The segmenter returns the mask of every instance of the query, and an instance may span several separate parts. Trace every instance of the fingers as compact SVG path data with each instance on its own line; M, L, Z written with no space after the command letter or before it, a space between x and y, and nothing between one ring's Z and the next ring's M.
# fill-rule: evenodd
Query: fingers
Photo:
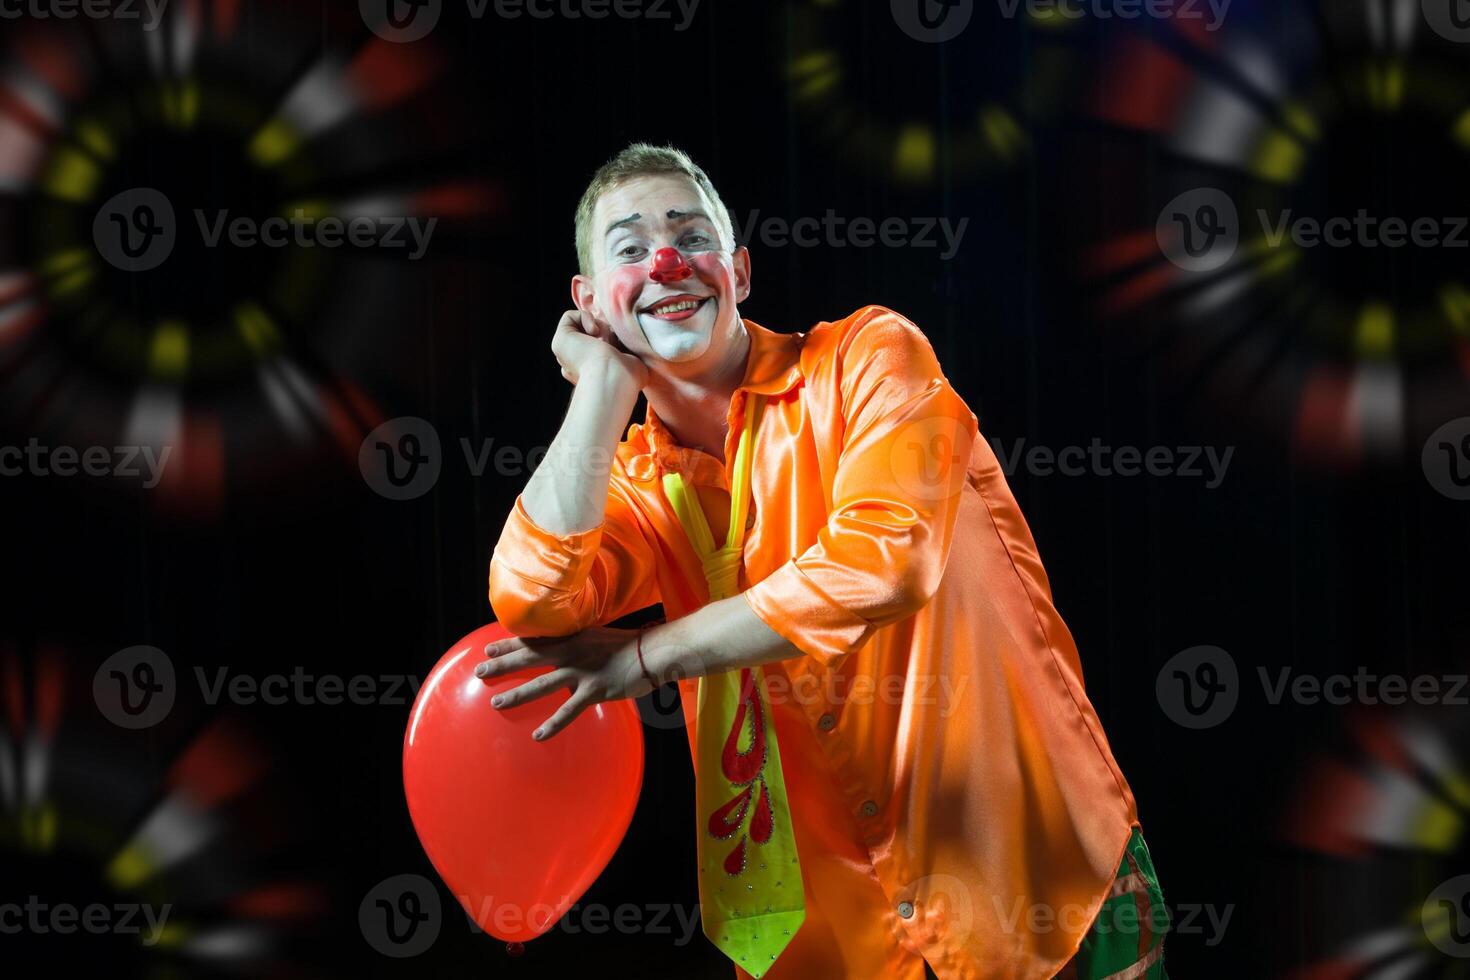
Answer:
M506 709L538 699L570 685L574 680L566 670L555 670L531 680L524 684L494 696L491 701L492 706L498 709Z
M521 648L499 653L477 665L474 672L476 677L487 681L503 675L528 668L553 664L557 662L544 652L527 648Z
M533 738L540 740L549 739L567 727L593 700L589 697L584 697L578 691L553 713L533 734Z
M512 636L502 640L494 641L486 645L484 651L485 657L493 657L514 650L527 648L527 644L521 638Z

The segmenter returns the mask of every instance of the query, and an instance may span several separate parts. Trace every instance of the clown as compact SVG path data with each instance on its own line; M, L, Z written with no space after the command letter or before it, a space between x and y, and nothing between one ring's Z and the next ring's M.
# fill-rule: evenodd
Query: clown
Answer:
M794 335L772 332L738 313L751 288L751 253L735 244L729 213L705 173L678 150L634 144L597 171L576 213L579 272L551 347L573 392L561 429L513 507L490 562L489 597L498 618L518 638L491 644L476 673L487 679L536 665L552 669L493 701L501 709L566 689L570 695L533 736L550 739L588 706L678 681L695 769L702 928L745 978L925 978L1052 978L1162 978L1166 914L1132 796L1084 690L1076 646L1055 608L1034 540L973 414L947 381L924 335L902 316L876 305ZM636 631L608 629L606 623L661 602L668 621ZM643 422L627 425L641 391L648 403Z

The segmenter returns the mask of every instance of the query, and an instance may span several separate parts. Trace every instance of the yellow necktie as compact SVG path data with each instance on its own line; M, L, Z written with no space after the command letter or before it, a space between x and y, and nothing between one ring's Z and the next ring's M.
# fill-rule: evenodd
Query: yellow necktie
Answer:
M770 968L804 921L803 887L779 753L761 667L755 666L700 677L695 737L699 875L702 927L711 942L756 979ZM663 489L703 567L711 602L740 593L738 581L749 502L754 430L764 400L755 395L747 407L730 486L730 521L725 546L717 549L699 500L676 471L663 476Z

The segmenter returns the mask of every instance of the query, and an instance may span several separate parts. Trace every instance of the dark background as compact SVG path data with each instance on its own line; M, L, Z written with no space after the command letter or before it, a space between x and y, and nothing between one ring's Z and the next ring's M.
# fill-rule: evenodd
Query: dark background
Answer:
M1465 333L1434 313L1441 284L1468 278L1454 254L1313 254L1276 278L1262 277L1203 312L1185 302L1202 284L1189 280L1119 307L1113 289L1168 267L1151 241L1158 211L1176 194L1201 185L1315 214L1466 215L1462 148L1445 135L1465 108L1465 49L1418 30L1399 48L1362 26L1407 4L1238 2L1212 36L1165 21L1096 20L1048 28L981 3L961 37L935 45L905 35L887 5L703 2L687 31L668 21L470 18L453 2L422 51L431 80L351 111L310 145L315 169L284 190L241 163L238 138L198 132L128 142L90 202L59 205L39 179L4 187L4 266L41 275L58 228L84 235L111 187L155 186L179 198L258 212L307 193L330 200L474 182L478 204L446 215L424 261L344 252L310 273L307 302L275 305L285 359L320 400L345 407L292 428L248 356L176 377L137 353L113 356L86 325L90 306L117 320L186 316L203 337L225 297L260 291L275 262L222 250L184 255L171 280L103 271L81 309L42 297L31 328L4 334L0 375L6 444L119 445L143 394L169 390L225 435L210 473L167 494L115 478L5 477L0 483L9 583L3 621L5 751L24 761L52 689L61 692L46 790L64 829L49 852L22 847L23 807L7 797L0 897L36 894L79 903L115 900L99 869L171 791L170 766L225 721L245 739L262 775L209 809L219 833L155 886L201 923L266 925L263 953L194 957L116 937L0 936L11 963L107 967L114 976L727 976L719 955L701 936L549 933L517 956L468 928L450 904L433 948L411 959L383 957L363 940L357 905L385 877L433 873L407 818L399 766L408 704L211 707L185 682L167 722L137 733L106 725L92 703L92 675L110 654L142 643L165 650L182 678L199 666L253 673L424 674L454 640L490 619L484 588L489 554L526 473L469 472L458 440L529 450L551 441L569 395L548 347L573 274L572 211L592 170L629 141L674 142L707 169L736 217L969 218L960 250L753 243L754 289L741 314L777 331L803 330L872 302L893 307L922 327L989 438L1003 444L1234 448L1226 478L1015 473L1011 479L1082 657L1089 691L1134 791L1170 906L1232 910L1223 938L1184 930L1169 940L1172 977L1266 977L1343 956L1348 975L1450 976L1455 964L1413 933L1421 901L1441 881L1469 871L1460 832L1466 807L1441 798L1453 774L1398 760L1401 781L1441 800L1453 827L1428 847L1409 833L1361 829L1411 793L1371 765L1356 726L1394 726L1403 711L1267 702L1256 669L1449 675L1465 671L1467 505L1436 490L1420 459L1428 435L1466 410ZM233 34L200 47L194 70L262 114L326 55L378 46L351 4L243 2ZM694 905L691 769L683 731L649 725L643 796L626 841L581 904ZM1179 131L1226 133L1226 117L1191 91L1220 85L1278 127L1291 101L1321 108L1322 126L1293 182L1182 150ZM92 101L156 81L133 29L115 25L6 22L11 66L56 42L96 56L44 144L53 154ZM442 473L429 493L399 502L376 493L358 470L357 447L375 425L401 415L428 419L442 440ZM1227 650L1240 670L1239 707L1222 725L1196 732L1170 721L1154 689L1166 660L1198 644ZM1326 435L1308 425L1315 372L1350 378L1369 360L1402 378L1403 419L1386 412L1387 441ZM1356 309L1380 302L1417 325L1373 358L1352 344ZM1407 64L1409 97L1393 112L1364 106L1364 66ZM825 101L800 94L800 55L830 50L842 73ZM891 166L902 132L932 134L933 167ZM274 880L294 884L269 916L241 907L237 896ZM1014 121L1021 148L1004 152L978 135L983 112ZM1459 755L1459 721L1434 713L1421 723ZM1246 84L1242 64L1279 68L1278 96ZM1346 954L1364 936L1397 935L1392 956ZM1140 258L1111 264L1098 255L1142 235ZM1255 351L1247 377L1223 377L1239 351ZM1234 59L1230 45L1255 39L1256 62ZM400 76L371 62L366 79Z

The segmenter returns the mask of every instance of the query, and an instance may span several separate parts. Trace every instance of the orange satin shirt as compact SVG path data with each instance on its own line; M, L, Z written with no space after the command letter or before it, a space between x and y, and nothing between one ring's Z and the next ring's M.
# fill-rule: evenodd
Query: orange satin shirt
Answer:
M871 306L802 334L780 335L745 319L752 340L746 374L729 407L726 458L732 462L749 392L768 396L757 435L741 585L754 613L805 654L765 666L804 880L807 919L767 976L774 980L881 977L923 980L922 955L940 978L1051 978L1071 959L1109 890L1138 814L1086 693L1074 640L1056 610L1034 540L975 417L944 377L929 343L915 326L889 309ZM724 538L729 511L725 461L678 445L651 409L618 446L603 527L560 537L533 523L518 499L490 562L489 598L499 620L516 635L566 635L660 602L671 620L707 603L702 569L659 485L662 472L677 469L699 495L717 541ZM695 681L679 682L693 751Z

